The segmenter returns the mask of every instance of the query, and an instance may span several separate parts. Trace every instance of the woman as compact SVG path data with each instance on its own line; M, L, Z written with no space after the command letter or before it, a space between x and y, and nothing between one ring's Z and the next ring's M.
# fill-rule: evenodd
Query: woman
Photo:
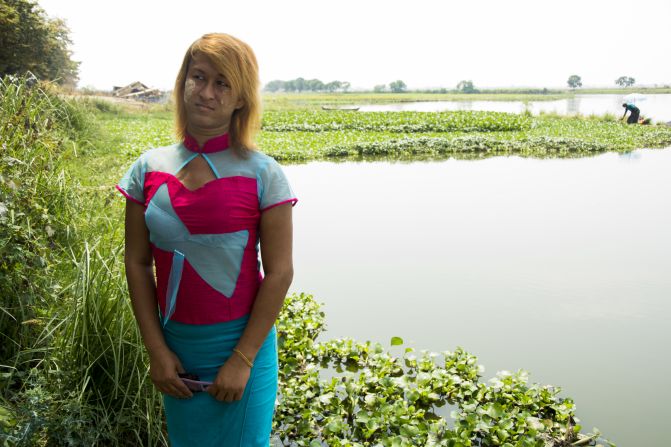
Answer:
M175 83L176 123L179 144L148 150L136 160L116 187L126 196L126 275L133 308L150 360L150 379L163 394L169 437L172 446L268 446L277 388L277 344L274 324L292 279L292 207L297 201L279 165L273 159L254 150L254 136L260 125L260 98L257 61L249 45L227 34L207 34L193 43L187 51ZM265 277L260 275L259 244Z

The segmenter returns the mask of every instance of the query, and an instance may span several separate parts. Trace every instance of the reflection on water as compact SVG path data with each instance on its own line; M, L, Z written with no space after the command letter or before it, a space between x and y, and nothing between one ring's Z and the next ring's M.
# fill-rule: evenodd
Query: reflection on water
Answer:
M571 98L567 99L567 114L576 114L580 113L580 103L581 101L579 97L573 97L575 98Z
M626 154L609 153L590 158L544 160L514 157L500 157L474 161L329 163L319 162L284 167L300 199L295 211L295 279L291 289L314 294L325 306L329 337L351 337L388 344L391 336L400 336L412 347L437 351L463 346L487 367L485 381L499 370L528 369L533 381L561 386L575 400L584 428L596 426L619 445L657 446L664 437L669 393L665 384L671 374L671 359L666 355L671 341L668 319L671 308L671 175L671 148L660 150L641 150Z
M606 94L602 95L576 95L572 98L552 101L532 101L528 102L518 101L450 101L412 102L388 104L360 105L360 111L454 111L458 110L491 111L514 113L520 113L528 108L532 113L537 114L541 112L563 114L602 115L608 113L621 117L624 112L622 106L624 95L620 94ZM643 116L650 117L656 122L671 122L671 94L650 94L645 96L645 100L637 103Z

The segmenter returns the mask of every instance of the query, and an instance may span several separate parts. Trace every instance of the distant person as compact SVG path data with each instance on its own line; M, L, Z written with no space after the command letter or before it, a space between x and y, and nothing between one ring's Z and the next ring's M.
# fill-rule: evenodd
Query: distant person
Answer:
M625 109L624 116L620 119L624 119L628 110L630 113L630 115L626 122L629 124L633 124L638 123L638 122L640 115L640 109L633 104L631 103L623 103L622 105Z

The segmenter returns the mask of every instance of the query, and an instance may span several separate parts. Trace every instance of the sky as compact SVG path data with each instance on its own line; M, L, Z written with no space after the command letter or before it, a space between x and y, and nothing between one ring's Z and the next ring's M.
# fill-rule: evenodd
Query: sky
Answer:
M567 78L574 73L582 77L583 86L614 86L614 80L621 76L633 76L639 85L671 85L671 28L667 19L671 16L671 0L649 0L642 2L615 0L471 0L465 1L439 0L340 0L333 2L290 0L270 1L248 0L194 0L174 2L149 0L84 1L80 0L37 0L49 16L64 19L71 31L73 59L81 62L79 86L107 90L137 81L156 88L171 89L185 51L194 40L207 32L223 32L236 36L252 46L259 62L262 84L276 79L288 80L297 78L348 81L354 89L371 89L376 85L403 79L409 89L455 87L460 80L471 80L476 87L565 87Z

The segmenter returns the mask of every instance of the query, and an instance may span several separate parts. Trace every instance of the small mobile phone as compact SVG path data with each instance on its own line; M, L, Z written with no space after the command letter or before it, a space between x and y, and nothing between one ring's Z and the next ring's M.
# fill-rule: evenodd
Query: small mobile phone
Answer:
M201 381L198 375L190 373L178 373L179 378L181 379L184 384L188 387L190 391L195 392L202 392L206 391L208 386L212 385L212 382L205 381Z

